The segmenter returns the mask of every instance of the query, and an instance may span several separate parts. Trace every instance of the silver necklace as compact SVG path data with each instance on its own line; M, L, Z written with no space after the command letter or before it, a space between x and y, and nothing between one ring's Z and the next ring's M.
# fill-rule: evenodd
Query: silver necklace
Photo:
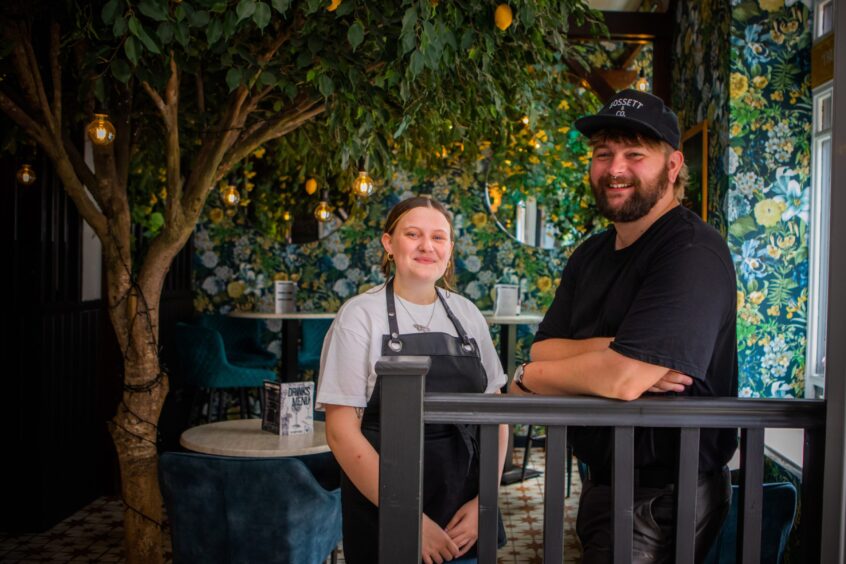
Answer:
M435 309L437 305L438 300L436 296L436 299L432 306L429 318L425 325L418 323L407 307L403 303L402 299L397 300L409 316L413 322L413 327L419 332L430 332L430 325L433 319Z

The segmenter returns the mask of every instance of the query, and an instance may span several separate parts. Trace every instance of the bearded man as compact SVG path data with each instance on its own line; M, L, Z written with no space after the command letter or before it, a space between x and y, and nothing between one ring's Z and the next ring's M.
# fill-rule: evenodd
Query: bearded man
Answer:
M590 395L629 401L650 394L736 397L737 382L735 270L727 245L718 232L680 203L687 179L677 117L657 96L627 89L615 95L596 115L579 118L574 126L589 138L593 151L589 179L600 211L614 226L580 244L568 261L552 304L539 327L531 352L532 361L517 369L510 391L517 394ZM634 562L672 562L675 529L674 486L678 456L678 430L647 428L635 432ZM610 428L572 428L571 440L577 457L589 466L580 501L576 529L583 546L585 563L612 562L611 439ZM730 505L731 488L727 464L737 446L736 431L703 429L700 436L699 478L697 496L696 559L701 562L718 533Z

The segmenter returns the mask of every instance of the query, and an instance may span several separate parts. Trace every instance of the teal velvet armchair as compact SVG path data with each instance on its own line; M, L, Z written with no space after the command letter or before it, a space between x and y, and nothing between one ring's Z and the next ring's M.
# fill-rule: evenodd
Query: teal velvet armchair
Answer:
M212 329L220 333L228 361L235 365L252 368L275 370L278 362L277 356L262 347L260 339L262 321L256 319L240 318L217 314L202 314L197 321L198 325Z
M221 395L221 390L236 390L240 392L241 418L248 416L246 390L252 388L261 388L264 380L276 380L276 373L269 370L235 365L228 360L220 333L210 328L177 322L173 334L173 350L171 356L175 359L174 374L175 385L194 386L209 390L208 419L212 420L212 415L215 395ZM218 406L223 404L222 398L218 398Z
M159 467L160 484L172 533L174 563L213 563L320 564L333 554L341 538L340 490L328 491L321 486L303 462L295 458L234 458L187 453L165 452L160 456Z

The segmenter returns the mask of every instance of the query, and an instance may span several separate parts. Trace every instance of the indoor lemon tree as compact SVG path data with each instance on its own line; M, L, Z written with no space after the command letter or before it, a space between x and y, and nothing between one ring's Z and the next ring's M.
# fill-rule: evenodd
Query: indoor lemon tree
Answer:
M110 425L121 468L128 560L135 562L161 562L161 501L157 484L155 427L169 386L157 355L160 292L171 261L187 241L209 196L232 168L263 145L338 172L350 169L365 157L376 171L398 158L425 160L438 148L462 141L467 148L508 132L507 114L519 114L529 105L546 66L570 54L566 35L568 22L593 18L581 0L514 0L506 10L494 2L307 0L127 0L50 2L10 0L0 10L3 48L0 52L0 107L8 120L3 130L33 140L51 161L57 175L82 216L102 241L110 319L124 355L123 398ZM84 160L84 127L99 113L108 114L114 133L105 124L93 132L93 159ZM152 221L132 211L154 200L162 211ZM141 221L146 231L145 245L133 240L133 224Z

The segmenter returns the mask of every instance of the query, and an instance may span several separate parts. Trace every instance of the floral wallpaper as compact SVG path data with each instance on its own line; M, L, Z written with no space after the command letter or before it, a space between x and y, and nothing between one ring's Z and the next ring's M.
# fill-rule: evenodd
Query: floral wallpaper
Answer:
M728 161L729 188L725 204L726 219L729 225L729 245L734 255L738 278L738 346L740 371L739 394L746 397L803 397L806 337L806 307L808 295L808 232L810 189L810 151L812 116L812 102L809 84L811 35L810 6L794 0L732 1L729 144Z
M485 205L483 186L476 173L453 169L432 178L417 181L407 174L398 174L369 199L353 209L348 220L327 236L315 242L299 245L279 244L226 218L206 219L195 231L195 310L202 312L227 312L234 309L273 311L272 281L276 279L290 279L298 282L297 304L300 311L336 311L346 299L383 282L379 267L382 248L380 242L382 224L390 208L402 199L417 194L430 194L453 211L456 231L455 255L458 291L475 302L480 309L493 309L493 286L498 283L521 283L523 290L523 308L527 311L544 311L550 304L567 256L573 248L541 249L522 245L498 229ZM520 326L518 334L518 356L526 356L535 327ZM268 325L269 349L279 354L278 332L281 323L270 321Z
M808 273L807 240L809 218L811 97L809 87L810 63L810 3L793 0L703 0L684 4L676 13L677 29L674 52L674 106L680 113L683 131L707 118L709 122L709 221L725 234L734 257L738 280L738 309L739 395L747 397L803 397Z
M704 120L708 120L708 221L725 235L727 231L723 209L723 201L728 189L727 164L727 149L729 142L729 121L728 86L730 44L726 41L731 25L731 12L727 2L716 0L704 0L699 2L688 2L676 11L676 31L674 45L672 76L673 89L671 105L678 115L683 133Z

